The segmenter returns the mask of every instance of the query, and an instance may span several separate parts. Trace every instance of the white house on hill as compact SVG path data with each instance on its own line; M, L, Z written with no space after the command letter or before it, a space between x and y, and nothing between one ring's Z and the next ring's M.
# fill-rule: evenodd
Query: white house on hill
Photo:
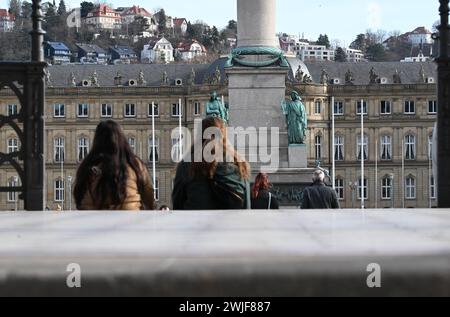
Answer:
M149 39L149 43L145 45L141 53L141 63L170 63L174 61L174 49L171 43L164 37L160 38L154 37Z
M185 41L180 43L177 47L177 51L180 55L182 60L184 61L188 61L192 60L196 58L203 57L207 55L207 51L206 49L202 44L195 40L191 40L189 41Z

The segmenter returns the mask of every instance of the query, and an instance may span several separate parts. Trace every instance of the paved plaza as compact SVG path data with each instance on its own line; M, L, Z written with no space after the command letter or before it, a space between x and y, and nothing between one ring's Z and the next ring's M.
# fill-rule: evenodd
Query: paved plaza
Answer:
M111 212L18 213L0 213L0 295L137 295L160 296L257 296L362 295L367 296L390 295L450 295L450 212L446 210L418 210L356 211L289 211L267 212L263 211L149 212L133 213ZM72 262L81 267L81 288L70 288L66 285L67 267ZM372 263L381 267L381 288L371 288L367 286L368 268Z

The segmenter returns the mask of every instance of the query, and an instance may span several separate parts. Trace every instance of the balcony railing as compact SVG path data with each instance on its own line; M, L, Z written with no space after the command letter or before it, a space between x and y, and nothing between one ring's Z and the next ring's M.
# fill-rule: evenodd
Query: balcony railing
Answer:
M0 62L0 90L8 88L15 93L21 106L20 113L9 116L0 116L0 129L6 126L12 127L20 140L21 148L18 152L10 153L0 153L0 167L7 162L15 169L22 185L18 187L0 187L0 192L21 192L19 197L24 200L24 209L32 211L44 210L44 135L45 76L46 66L43 56L43 36L45 32L41 29L42 19L40 0L32 0L32 16L33 28L31 32L32 40L32 56L31 61L23 62Z

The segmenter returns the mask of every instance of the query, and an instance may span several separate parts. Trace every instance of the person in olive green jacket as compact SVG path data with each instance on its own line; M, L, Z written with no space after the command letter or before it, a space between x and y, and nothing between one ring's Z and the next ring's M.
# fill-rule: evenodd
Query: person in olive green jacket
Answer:
M177 166L172 195L173 210L187 210L250 209L250 196L249 179L250 169L248 163L241 159L236 151L228 144L226 130L226 125L222 119L214 117L208 117L202 121L202 134L204 137L204 132L209 129L215 129L215 135L219 135L222 137L214 137L211 139L202 138L202 142L197 150L193 145L191 150ZM194 150L202 151L201 161L195 162L195 155ZM204 157L209 153L212 157ZM211 154L207 151L211 148Z
M92 149L79 167L74 188L74 193L76 204L78 210L125 210L136 211L146 209L155 210L154 191L149 174L143 162L133 153L119 124L109 120L101 123L97 126Z

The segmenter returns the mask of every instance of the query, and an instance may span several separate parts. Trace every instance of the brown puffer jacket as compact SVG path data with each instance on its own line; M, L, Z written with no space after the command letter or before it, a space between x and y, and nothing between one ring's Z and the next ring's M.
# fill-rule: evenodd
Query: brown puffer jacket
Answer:
M142 163L140 163L141 173L144 183L143 193L139 193L136 174L132 168L128 166L127 175L128 173L128 178L126 186L126 197L123 203L118 206L111 206L107 209L112 210L137 211L142 210L154 210L155 208L154 191L150 176L148 171ZM78 206L78 210L95 210L96 208L94 203L95 199L90 193L93 193L101 176L101 169L99 166L92 168L92 178L91 187L86 192L80 206Z

